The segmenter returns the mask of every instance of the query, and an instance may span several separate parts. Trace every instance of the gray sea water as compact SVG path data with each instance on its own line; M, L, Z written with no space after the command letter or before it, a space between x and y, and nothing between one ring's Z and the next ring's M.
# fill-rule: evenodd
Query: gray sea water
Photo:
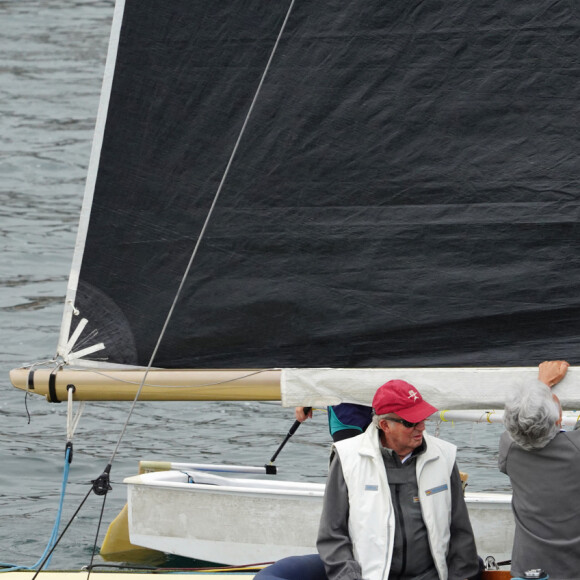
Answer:
M10 387L9 370L28 362L51 358L56 348L63 303L87 169L113 10L113 0L0 0L0 464L0 562L31 566L39 559L51 533L59 501L66 437L66 405L51 404ZM125 503L124 477L135 473L139 459L144 459L265 465L293 423L293 411L271 403L138 403L110 473L112 482L97 543L101 542L108 525ZM75 435L73 456L62 523L68 521L110 459L130 406L120 403L89 403ZM442 425L439 435L459 445L459 468L469 473L469 491L508 491L507 479L496 471L497 443L501 427L494 425ZM293 436L276 461L282 478L309 481L324 481L329 444L325 413L320 411ZM95 541L102 499L91 494L55 552L50 569L74 568L88 564Z

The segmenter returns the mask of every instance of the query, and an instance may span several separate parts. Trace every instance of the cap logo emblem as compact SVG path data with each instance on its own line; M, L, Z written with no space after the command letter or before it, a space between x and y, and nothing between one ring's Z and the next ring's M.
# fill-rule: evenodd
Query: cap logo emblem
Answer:
M416 401L419 397L418 393L414 390L413 389L409 390L409 399L413 398L413 402L417 402Z

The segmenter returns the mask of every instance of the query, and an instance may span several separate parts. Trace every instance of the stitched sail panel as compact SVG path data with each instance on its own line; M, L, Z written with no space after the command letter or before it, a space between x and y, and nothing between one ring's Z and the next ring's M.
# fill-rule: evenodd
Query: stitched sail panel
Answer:
M296 3L203 241L154 365L167 368L443 366L533 365L547 357L572 359L580 348L579 138L580 96L579 69L580 15L571 4L533 0L523 5L493 0L437 2L367 0L346 3L333 0L322 3ZM215 2L126 0L84 254L75 306L105 344L107 361L147 365L288 8L286 3L258 0Z

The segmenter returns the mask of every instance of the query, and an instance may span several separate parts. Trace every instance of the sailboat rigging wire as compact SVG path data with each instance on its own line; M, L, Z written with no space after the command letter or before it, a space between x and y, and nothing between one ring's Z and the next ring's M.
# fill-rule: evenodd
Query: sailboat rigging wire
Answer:
M34 565L29 567L4 564L0 564L1 568L0 573L21 570L36 570L40 565L39 572L44 565L49 566L52 553L56 547L58 530L60 525L65 494L70 468L70 464L72 456L72 449L67 446L65 453L65 459L59 504L55 521L51 534L44 551L40 558Z
M38 564L33 567L37 568L35 574L31 580L35 580L45 565L48 564L53 553L60 541L72 523L93 490L92 487L87 493L83 499L75 512L60 535L56 540L48 553L42 561Z
M279 369L273 368L269 368L267 369L262 369L241 375L231 379L226 379L219 381L209 383L205 383L197 385L175 385L163 384L165 385L151 383L143 384L144 387L180 389L180 388L189 389L207 388L208 387L217 386L242 380L246 378L266 372L274 371ZM73 370L80 372L93 373L121 383L136 385L141 385L142 381L132 381L108 374L108 373L94 369L78 368Z
M100 515L95 536L94 544L88 569L87 579L89 578L92 571L95 554L97 549L98 539L99 534L102 523L107 493L103 494L103 501L101 507Z
M242 138L269 69L296 0L291 0L289 7L266 65L242 126L211 205L180 283L151 356L140 385L132 404L109 463L113 462L127 427L129 421L144 385L148 374L151 369L166 330L191 268L208 226L219 197Z
M29 425L31 422L31 416L30 412L28 408L28 398L31 394L31 391L34 387L33 381L34 371L35 367L39 367L39 366L60 364L54 358L49 360L41 361L28 365L26 365L28 369L28 377L27 388L24 399L25 409L27 416L27 421Z
M24 402L28 421L29 425L31 421L31 416L27 405L28 397L31 393L30 394L30 390L34 388L33 381L34 371L35 367L47 365L53 365L56 361L53 359L48 360L40 361L34 363L25 365L28 369L28 379Z
M97 535L100 528L105 501L107 493L111 488L109 484L109 479L110 463L98 479L92 481L91 487L72 516L62 532L57 539L57 533L60 522L60 518L62 511L62 502L64 498L64 490L65 482L63 477L63 487L61 495L61 501L57 521L55 524L51 538L43 556L35 566L27 569L35 568L36 572L31 580L35 580L45 565L49 563L53 553L59 543L78 514L92 491L97 495L101 495L105 496L102 507L101 516L98 526ZM65 469L66 479L68 480L70 452L71 454L73 449L67 446L65 457Z

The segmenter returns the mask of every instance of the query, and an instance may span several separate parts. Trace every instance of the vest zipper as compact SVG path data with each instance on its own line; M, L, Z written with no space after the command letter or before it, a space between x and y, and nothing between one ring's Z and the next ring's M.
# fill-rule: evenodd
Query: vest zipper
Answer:
M402 561L400 573L400 576L404 576L406 571L407 551L407 538L406 533L405 524L402 511L400 504L400 487L397 483L395 486L395 497L396 501L395 503L397 511L400 524L400 532L402 536Z

